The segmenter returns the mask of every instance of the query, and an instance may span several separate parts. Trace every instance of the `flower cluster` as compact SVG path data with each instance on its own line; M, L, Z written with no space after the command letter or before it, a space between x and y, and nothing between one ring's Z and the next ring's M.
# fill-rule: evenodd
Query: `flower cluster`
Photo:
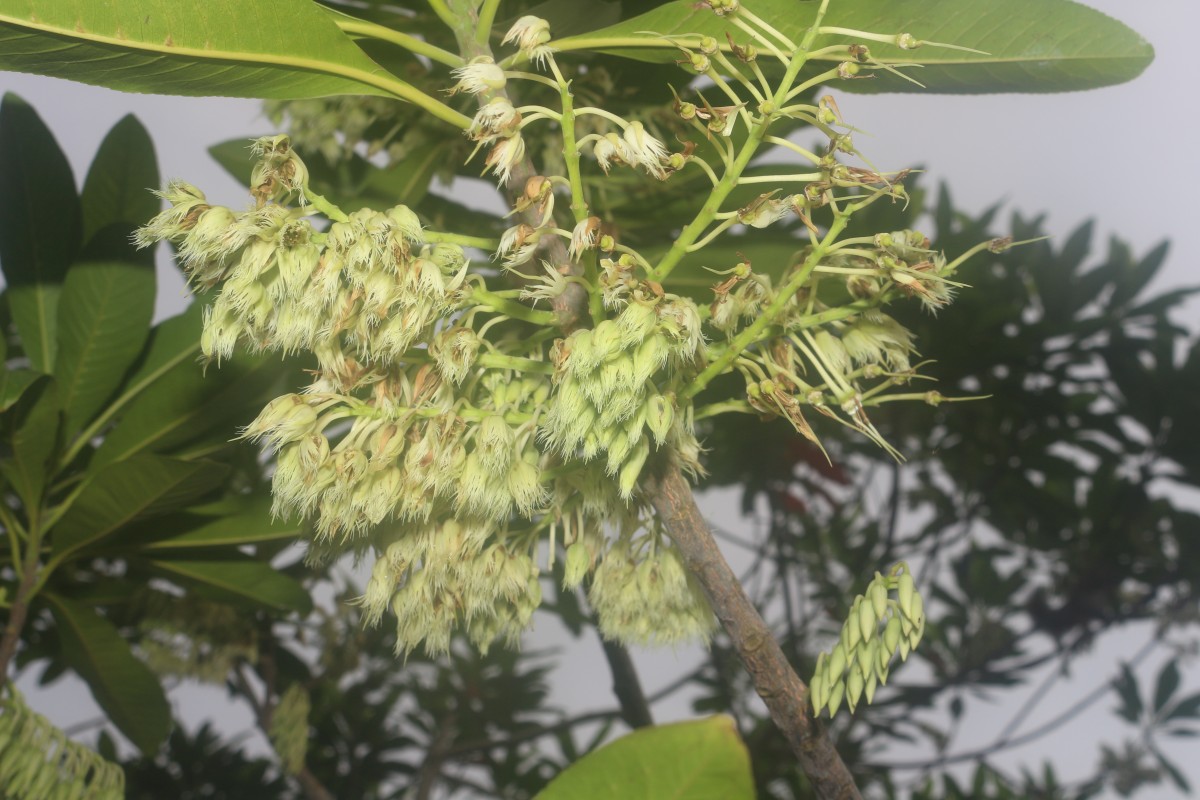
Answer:
M889 578L877 573L864 594L856 597L837 643L829 653L819 653L814 675L809 683L810 699L816 715L826 707L833 718L844 699L852 713L863 696L871 704L878 684L886 685L892 659L898 652L903 662L920 641L925 627L924 604L921 596L915 589L911 572L906 564L900 563L892 570ZM896 590L896 600L888 596L891 589Z
M629 500L652 448L669 443L673 451L685 456L699 451L686 414L678 415L673 396L660 394L653 379L669 362L688 363L696 359L698 339L687 328L699 329L699 318L689 300L673 296L649 299L640 297L629 302L616 318L603 320L593 329L580 329L558 343L552 353L557 385L543 423L542 435L553 452L587 461L604 455L606 474L616 477L620 496Z

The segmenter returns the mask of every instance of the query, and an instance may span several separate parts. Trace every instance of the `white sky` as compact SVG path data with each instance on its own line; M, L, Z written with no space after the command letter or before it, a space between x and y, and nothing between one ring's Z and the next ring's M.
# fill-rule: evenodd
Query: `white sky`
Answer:
M1188 193L1200 184L1200 156L1193 142L1200 123L1200 92L1195 89L1195 37L1200 28L1200 5L1188 0L1091 0L1089 4L1131 25L1155 45L1158 59L1137 82L1104 90L1064 95L949 97L913 94L885 97L838 94L839 108L850 123L875 135L856 137L856 143L881 170L926 165L928 187L947 177L960 207L976 212L1002 199L1028 215L1048 210L1050 231L1061 236L1089 217L1099 218L1096 242L1101 250L1110 232L1130 241L1141 254L1166 237L1176 242L1156 288L1198 282L1200 273L1185 242L1196 228L1197 203ZM47 78L0 73L0 90L17 92L36 107L66 150L80 182L103 135L123 114L133 111L151 131L163 176L179 176L204 188L213 201L240 207L246 194L207 157L205 147L227 139L274 133L256 101L128 95ZM577 644L556 637L544 620L527 647L559 646L570 681L554 686L554 699L575 710L611 706L610 680L594 637L585 637ZM1059 735L1014 755L1035 760L1052 754L1065 778L1082 776L1094 767L1096 731L1115 739L1132 731L1115 725L1110 711L1116 701L1105 701ZM1075 664L1073 677L1030 722L1046 718L1109 677L1117 662L1143 642L1148 630L1102 640L1092 656ZM30 702L68 726L95 713L85 689L62 683L50 693L30 692ZM679 651L636 652L649 691L664 684L698 654L687 647ZM987 741L1022 697L1018 692L975 714L967 740ZM176 697L190 720L222 703L223 691L203 690ZM732 528L734 500L714 496L706 504L715 518ZM1200 787L1200 763L1180 746L1168 751ZM182 302L182 285L176 280L160 288L160 307ZM249 715L240 709L221 713L222 722L232 729L250 725ZM1145 663L1139 675L1151 685L1164 651ZM1200 690L1200 674L1192 661L1182 691ZM686 717L691 710L676 702L666 718ZM1163 787L1142 796L1176 797Z

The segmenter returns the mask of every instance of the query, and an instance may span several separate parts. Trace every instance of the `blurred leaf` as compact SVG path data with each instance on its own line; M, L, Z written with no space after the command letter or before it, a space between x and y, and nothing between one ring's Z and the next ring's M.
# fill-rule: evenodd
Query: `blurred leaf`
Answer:
M1010 0L1004 3L928 0L918 4L882 3L877 0L839 0L831 4L823 25L893 35L909 33L917 38L985 51L985 55L929 46L911 51L871 41L871 56L895 65L924 65L921 69L904 70L934 92L959 93L1006 92L1056 92L1094 88L1129 81L1141 73L1153 58L1153 48L1134 31L1098 11L1067 0ZM740 43L747 38L736 26L691 0L675 0L634 18L587 34L551 41L551 46L559 50L599 50L646 61L670 62L680 58L678 48L662 36L710 35L724 44L726 31ZM758 0L752 10L798 43L815 17L818 3L798 3L793 0ZM839 88L853 92L915 91L919 87L880 70L869 80L839 81ZM845 35L820 35L813 44L814 50L837 44L850 44L861 40ZM825 55L820 70L830 69L831 62L844 60L844 56Z
M124 374L141 352L148 335L155 302L155 277L153 265L134 260L128 239L129 227L122 222L100 230L66 275L58 305L58 355L56 368L65 418L66 435L70 436L96 414L110 395L121 385Z
M128 114L115 124L102 141L86 177L81 196L83 223L83 241L87 242L94 234L112 223L143 224L158 212L161 201L151 192L161 186L153 142L141 122L133 114Z
M1196 693L1185 698L1177 703L1165 716L1164 721L1200 717L1200 693Z
M33 108L13 93L6 93L0 106L0 265L3 269L9 307L31 365L38 372L53 373L57 343L55 336L58 298L64 276L79 247L81 236L81 213L71 168L55 139Z
M1181 677L1176 659L1171 659L1162 669L1157 678L1154 697L1154 709L1155 715L1163 710L1179 686Z
M621 798L625 800L657 800L674 797L696 800L753 800L756 795L747 752L730 717L716 716L702 720L643 728L606 745L572 765L536 796L535 800L594 800L598 798Z
M172 560L156 560L149 562L153 568L200 594L220 600L240 602L247 601L281 611L297 611L306 616L312 607L311 597L301 584L272 567L269 563L245 557L207 561L186 559Z
M171 726L170 708L157 678L149 668L134 656L129 646L111 623L88 607L52 593L44 595L55 618L65 660L87 683L96 701L118 728L145 754L152 754L167 735Z

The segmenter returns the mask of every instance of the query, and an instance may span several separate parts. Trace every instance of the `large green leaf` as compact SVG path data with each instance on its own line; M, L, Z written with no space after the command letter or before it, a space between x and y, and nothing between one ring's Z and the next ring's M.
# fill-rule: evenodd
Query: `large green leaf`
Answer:
M0 471L21 497L26 508L37 508L40 504L58 445L61 416L57 386L53 378L47 377L41 381L36 381L23 392L18 402L4 415L3 435L11 450L11 455L0 460Z
M33 370L23 369L6 370L0 370L0 412L6 411L19 401L25 391L44 375Z
M122 118L108 133L102 142L86 176L81 197L83 217L83 237L85 242L101 229L112 223L143 224L159 210L160 200L150 191L159 187L160 181L153 143L147 131L137 118L131 114Z
M117 222L98 233L80 259L67 273L59 302L58 329L59 350L56 369L59 379L61 400L65 415L67 436L74 433L101 408L104 402L120 385L125 373L141 352L149 333L155 299L155 276L152 264L136 258L128 241L129 227Z
M145 664L136 658L113 624L84 605L52 593L44 594L57 623L57 631L65 660L87 683L96 701L114 723L144 754L152 755L169 732L171 725L170 708L156 676Z
M923 64L923 68L908 71L931 91L954 93L1012 92L1054 92L1094 88L1129 81L1141 73L1153 58L1153 48L1135 32L1114 19L1071 0L974 0L925 0L921 2L887 2L883 0L833 0L823 24L887 35L908 33L921 40L946 43L985 51L985 55L929 46L908 50L869 41L872 55L893 64ZM691 0L676 0L616 25L550 43L558 49L603 51L647 61L664 62L679 59L679 50L663 36L711 35L723 42L728 31L738 43L748 38L738 28ZM798 42L813 21L818 4L784 0L747 0L746 7ZM913 91L918 87L885 72L876 72L874 79L840 81L837 88L854 92ZM817 38L813 49L859 41L852 37L824 35Z
M708 719L644 728L606 745L573 764L536 796L535 800L593 800L597 798L618 798L630 800L752 800L756 797L748 753L730 717L716 716Z
M312 601L308 593L300 583L273 568L269 563L246 557L215 560L154 560L150 565L170 578L199 593L221 601L247 602L282 611L296 611L306 615L311 609Z
M391 94L383 85L407 86L383 73L312 0L215 0L140 0L136 2L108 2L100 0L0 0L0 69L49 75L126 91L201 96L213 95L283 99L348 94Z
M272 518L270 497L263 493L227 499L199 508L193 508L179 515L171 515L154 521L169 535L150 541L143 547L143 551L164 553L168 551L229 547L295 538L305 530L301 522L286 523Z
M6 293L11 312L32 367L40 372L52 373L55 359L57 302L63 278L79 247L81 235L80 207L72 172L54 137L31 106L9 92L0 105L0 262L8 288Z
M227 472L227 467L212 462L200 461L192 462L151 455L141 455L107 466L90 478L53 530L53 548L57 558L61 559L88 546L93 546L116 534L124 526L132 521L181 508L207 493L220 484Z
M235 427L249 423L267 401L288 366L276 356L243 357L218 369L212 366L207 370L189 360L164 373L129 404L119 422L107 436L97 452L93 464L100 465L120 460L142 452L168 452L215 430L220 430L222 441L228 441Z

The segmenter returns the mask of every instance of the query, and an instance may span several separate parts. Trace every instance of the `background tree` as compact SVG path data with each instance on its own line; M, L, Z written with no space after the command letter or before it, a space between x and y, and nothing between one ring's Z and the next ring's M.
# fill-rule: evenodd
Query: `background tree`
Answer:
M426 117L414 118L412 111L401 111L398 118L394 106L348 103L344 102L332 107L325 105L295 106L282 110L296 121L298 142L302 141L301 133L306 130L314 137L309 146L313 148L313 154L305 158L311 165L312 182L324 195L348 211L356 207L354 203L372 202L369 192L378 192L383 202L393 202L397 195L423 212L430 225L437 228L452 219L456 225L467 219L477 222L480 230L486 233L499 232L500 228L496 221L482 219L431 195L428 203L416 201L422 191L419 187L427 185L436 165L449 154L446 149L461 146L430 130L429 121ZM268 625L256 635L245 633L235 637L234 645L254 642L254 651L234 656L255 665L261 685L255 685L255 679L239 669L233 673L233 683L239 693L252 704L263 728L275 734L273 739L285 769L295 774L309 796L321 796L322 778L317 774L315 750L309 749L313 756L305 758L303 741L287 734L296 729L296 722L316 712L313 697L322 677L335 677L340 674L336 669L322 668L314 676L312 667L293 654L283 658L275 640L279 629ZM620 182L605 181L600 188L607 194L606 205L621 233L621 240L648 252L653 252L656 246L665 247L669 240L663 237L664 232L673 230L672 219L685 218L687 207L678 202L688 196L679 182L664 185L667 189L661 192L646 191L657 187L651 184L629 182L623 187ZM667 97L656 97L649 92L624 97L612 95L605 81L612 80L612 86L631 86L632 70L622 62L603 56L592 56L587 74L577 77L576 95L584 99L592 79L597 82L593 91L604 98L605 106L624 116L651 119L669 129L673 119L663 111L663 104L669 102ZM440 699L432 698L428 716L417 715L411 721L419 727L423 726L431 732L436 730L436 736L425 742L425 754L416 778L412 782L418 792L429 790L420 788L432 786L454 761L454 739L465 715L457 708L462 698L451 699L452 693L446 690ZM476 745L475 754L486 752L485 773L491 771L492 788L484 791L494 791L498 787L504 787L506 791L521 791L520 787L536 787L555 766L541 761L536 754L522 756L521 741L511 741L512 747ZM426 85L432 89L437 80L429 75L427 63L410 60L402 68L395 59L399 54L380 44L368 44L364 49L393 72L408 78L407 82L386 81L388 91L417 102L420 108L442 119L453 118L441 104L431 104L427 99L429 94L421 95L419 89ZM221 609L192 607L173 615L159 614L157 618L157 635L170 641L171 633L178 633L197 642L201 651L204 645L211 645L214 633L229 634L228 618L221 617ZM350 141L357 136L370 139L373 145L394 148L393 156L400 158L391 168L375 169L358 154L352 154L338 147L338 143L329 137L338 128L329 124L328 115L356 109L360 111L360 117L352 126ZM754 241L731 238L727 246L743 249L749 255L749 261L776 265L776 269L793 264L792 254L797 249L796 234L802 232L798 223L789 229L781 228L772 231L776 237ZM1117 51L1107 46L1121 43L1115 29L1111 35L1117 38L1098 47L1091 60L1081 59L1090 68L1072 75L1057 75L1045 85L1077 87L1109 81L1124 74L1113 71L1109 64L1117 59ZM432 16L420 15L405 22L405 31L425 33L425 44L412 42L402 34L392 35L390 44L398 44L440 63L447 63L446 50L438 50L435 45L439 41L448 47L446 32L438 27ZM626 720L644 720L646 716L638 699L638 692L631 689L627 674L622 672L620 649L612 648L609 652L618 675L625 675L618 682L622 688L618 693L623 703L622 714ZM697 296L705 296L713 280L698 270L700 263L694 261L683 263L676 277L676 285L687 286L689 278ZM666 23L675 22L673 17L660 15L656 17L632 19L622 28L604 32L611 39L624 43L620 37L626 33L652 26L661 30L671 30ZM874 454L855 453L859 448L855 443L833 444L829 434L821 432L827 447L835 447L838 465L849 468L856 459L872 459ZM940 70L935 56L930 69L923 75L932 86L944 89L977 85L959 83L954 70ZM471 674L468 663L455 663L452 671L439 670L439 686L444 680L446 688L462 686L461 676ZM857 531L835 525L836 520L822 520L828 531L843 531L848 535L835 543L835 549L848 550L855 548ZM357 35L371 33L383 40L388 39L369 22L340 20L341 29ZM165 51L156 43L151 47L148 42L142 54L126 50L126 55L135 59L169 59L176 56L169 49ZM510 729L519 724L517 718L537 715L531 708L517 707L511 715L502 714L491 724ZM605 36L594 32L591 39L565 39L557 44L565 51L595 47ZM952 489L945 486L945 481L960 477L956 475L949 478L931 467L929 471L929 486L941 487L944 497L957 498ZM868 565L846 560L848 575L862 575L865 568L867 577L881 563L877 560ZM330 86L323 84L298 89L304 82L295 76L289 83L287 91L309 91L322 93L330 90ZM1009 78L1001 71L990 78L986 88L997 89L1010 88L1016 84L1005 82L1016 78ZM740 250L734 249L724 260L712 250L705 251L705 259L710 263L736 263ZM572 595L563 595L556 604L566 613L578 617L578 611ZM891 225L881 212L882 218L871 221L879 223L864 229L869 232L898 229L907 225ZM328 73L345 78L353 73L351 80L358 80L364 76L341 63L338 69L328 69ZM89 38L88 25L83 25L83 46L111 47L115 45ZM170 649L155 645L152 637L147 637L148 644L143 649L152 659L155 653L161 656ZM371 688L377 693L386 689L394 694L384 696L397 697L416 690L377 685ZM738 687L735 682L724 690L724 698L733 699L744 695L746 686ZM843 583L836 586L839 596L825 598L826 604L847 603ZM649 85L654 74L643 66L637 66L637 75ZM349 55L351 50L337 50L337 61L351 61L359 57ZM254 68L269 72L285 62L284 58L268 59L272 66ZM379 746L367 748L370 758L377 759L388 748ZM187 664L183 666L159 665L163 671L195 669L195 665ZM684 10L679 4L672 4L663 11L676 16ZM370 790L365 787L342 788L337 795ZM380 773L376 785L387 780L388 768L380 764ZM194 53L180 51L178 55L203 62L204 56L197 57ZM860 559L872 553L873 548L859 549L854 558ZM754 192L739 200L736 194L731 202L751 203ZM571 310L561 303L557 308L561 320ZM1047 592L1032 596L1050 607ZM934 564L933 556L941 551L942 544L934 544L929 563ZM894 538L887 541L886 558L891 558L891 549L896 543ZM341 713L340 694L327 688L339 701L334 715ZM482 14L495 13L495 5L485 4ZM722 434L719 426L714 426L711 434L716 441ZM523 674L516 664L509 663L509 673ZM33 330L31 326L17 321L18 331ZM535 682L537 675L525 674L524 684ZM327 163L328 171L323 173L318 170L322 157ZM816 545L823 537L809 536L804 540ZM782 509L794 513L800 508L784 503ZM531 706L536 709L537 692L528 696ZM902 436L909 432L896 421L896 431ZM733 644L745 654L745 642L735 640ZM622 9L622 15L631 16L639 8ZM753 715L741 714L743 725L749 724ZM380 81L373 78L363 85L379 87ZM255 85L259 91L270 84L264 79ZM326 783L345 771L340 766L333 777L325 776ZM832 579L836 571L826 571L831 583L826 589L833 589ZM390 775L404 774L404 770L396 765ZM672 41L661 47L669 52L677 43ZM347 635L333 632L329 641L341 641L337 637ZM780 473L775 473L768 482L778 482ZM218 647L229 647L231 642L216 642ZM810 480L806 485L813 490L819 486ZM771 168L765 166L760 174L770 174ZM759 177L752 166L749 177ZM816 461L811 455L803 459L809 463ZM813 624L819 627L826 620L818 619ZM422 147L426 148L421 158L416 157ZM914 546L925 543L923 538L914 542ZM452 158L449 163L459 163L461 158ZM382 126L389 128L386 132L377 133ZM471 777L460 777L459 781L468 782ZM480 707L495 708L494 702ZM944 213L949 214L948 205L943 204ZM332 685L344 689L336 679ZM492 761L498 752L501 756L499 761ZM697 186L704 189L702 176ZM305 73L314 82L320 79ZM565 27L554 27L556 31L569 29ZM760 768L760 779L767 780ZM836 470L828 473L837 479ZM796 557L795 569L802 560ZM391 708L393 704L385 703L383 708ZM879 83L884 83L888 77L881 74L883 78ZM159 82L155 87L160 89L165 86ZM1091 284L1101 279L1093 276ZM998 60L1003 56L992 51ZM844 7L853 11L852 3ZM376 740L382 745L386 737ZM726 667L726 678L732 677ZM403 745L397 742L397 749L403 749ZM783 549L788 545L772 545ZM1165 697L1169 699L1172 692L1166 692ZM971 520L973 513L964 516ZM773 538L784 541L780 535ZM145 55L153 50L154 56ZM413 86L419 87L414 95ZM775 432L773 441L779 440ZM673 67L668 72L676 74ZM844 613L834 618L844 618ZM177 90L181 85L172 84ZM902 496L896 491L897 500ZM779 564L789 563L780 559ZM619 18L612 21L621 24ZM459 35L460 45L464 38ZM168 41L167 48L174 46ZM562 297L570 298L569 292ZM521 10L514 7L515 14ZM622 106L627 101L629 108ZM404 136L395 136L402 131ZM952 435L948 441L955 441Z

